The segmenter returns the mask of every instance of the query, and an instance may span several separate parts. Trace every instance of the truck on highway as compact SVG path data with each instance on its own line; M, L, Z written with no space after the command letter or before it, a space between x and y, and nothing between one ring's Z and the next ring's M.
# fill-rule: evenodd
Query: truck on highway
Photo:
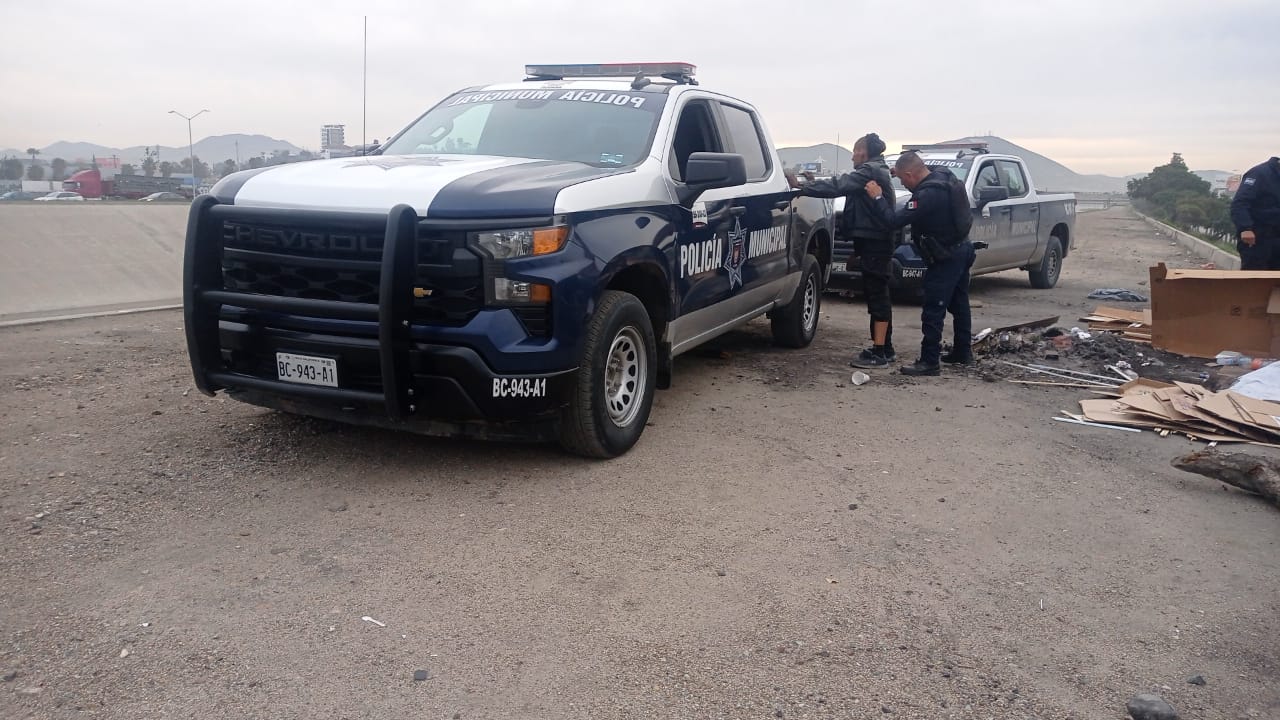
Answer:
M979 248L971 274L978 275L1013 269L1027 271L1032 288L1047 289L1056 286L1065 260L1073 247L1076 201L1074 194L1042 194L1037 191L1024 161L1020 157L988 153L985 143L977 144L905 146L903 150L917 152L929 167L946 167L965 184L970 196L974 218L969 237ZM918 291L926 266L910 240L910 231L909 227L899 235L892 263L892 282L895 287ZM837 235L830 288L834 290L856 290L861 288L861 272L858 258L852 255L853 241ZM911 194L894 178L896 197L899 208L909 200ZM837 218L843 211L844 198L834 201ZM898 156L890 155L885 159L891 168Z
M588 457L615 457L634 446L648 422L655 389L670 386L674 358L759 316L768 316L773 340L782 347L806 347L818 331L821 296L833 253L831 201L793 197L763 120L750 103L700 87L688 63L649 64L527 66L525 80L463 89L445 98L370 155L270 167L229 174L191 205L185 256L184 306L187 346L197 388L257 405L353 423L403 428L434 435L557 441L568 451Z
M104 177L99 169L87 169L73 174L61 184L64 190L78 193L84 197L92 199L111 198L138 199L159 192L183 193L183 182L181 178L173 178L117 174L112 177ZM189 190L186 195L190 197Z

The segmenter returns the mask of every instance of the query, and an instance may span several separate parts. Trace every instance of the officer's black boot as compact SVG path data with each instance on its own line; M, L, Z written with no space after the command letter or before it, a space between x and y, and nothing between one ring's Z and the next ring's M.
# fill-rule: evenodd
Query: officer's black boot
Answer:
M914 364L900 367L900 371L903 375L912 376L936 376L940 375L940 366L938 362L929 363L922 360L917 360Z
M962 352L957 348L941 356L941 362L950 365L971 365L975 363L975 359L971 352Z

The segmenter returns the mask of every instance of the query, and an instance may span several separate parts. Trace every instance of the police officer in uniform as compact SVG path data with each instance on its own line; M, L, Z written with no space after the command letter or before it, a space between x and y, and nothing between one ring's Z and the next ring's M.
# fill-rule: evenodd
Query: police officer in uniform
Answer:
M1280 270L1280 157L1272 157L1268 161L1253 168L1245 173L1231 204L1231 218L1236 227L1238 235L1238 247L1242 270Z
M840 235L854 242L854 254L860 258L873 346L864 350L849 364L858 368L880 368L888 366L896 357L892 342L892 306L890 293L891 261L893 250L893 232L886 224L881 214L872 207L873 202L863 188L870 182L876 181L887 194L891 206L894 200L891 178L883 156L886 145L876 133L870 133L856 140L853 150L854 171L834 178L800 184L792 177L788 178L801 195L824 198L845 197L845 204L841 219Z
M895 163L895 174L914 195L902 212L896 212L892 203L888 202L879 184L873 181L866 184L865 189L887 225L894 230L910 225L914 243L927 266L923 281L924 300L921 315L923 335L920 357L913 365L901 367L901 373L913 376L935 376L940 374L940 361L952 364L968 364L973 361L971 348L972 338L971 315L968 293L970 269L975 260L975 250L967 235L957 224L952 184L960 181L946 168L930 169L914 152L904 152ZM954 349L944 357L940 352L945 319L949 311L953 316ZM968 212L967 194L963 201L963 212Z

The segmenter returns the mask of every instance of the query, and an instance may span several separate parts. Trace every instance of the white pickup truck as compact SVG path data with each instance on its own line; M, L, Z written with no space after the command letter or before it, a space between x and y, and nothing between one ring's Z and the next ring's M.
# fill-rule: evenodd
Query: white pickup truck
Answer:
M907 146L903 149L917 152L929 167L946 167L965 184L970 194L975 215L969 239L987 245L978 251L972 274L979 275L1013 269L1027 270L1032 288L1047 289L1056 286L1065 259L1073 247L1076 200L1074 194L1041 194L1036 190L1025 163L1017 156L990 154L982 144ZM908 227L900 238L892 261L894 286L910 288L919 287L926 265L909 241L911 232ZM830 284L830 289L858 289L862 284L858 258L852 256L853 241L837 235ZM912 195L894 178L894 186L900 208ZM842 198L836 200L837 215L844 210ZM890 155L885 160L892 167L898 156Z

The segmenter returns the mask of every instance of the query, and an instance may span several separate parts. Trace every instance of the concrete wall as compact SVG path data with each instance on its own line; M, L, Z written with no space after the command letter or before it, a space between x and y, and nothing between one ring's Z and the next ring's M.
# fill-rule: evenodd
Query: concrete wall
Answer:
M1134 210L1137 215L1163 235L1177 242L1183 247L1213 263L1220 269L1229 270L1240 270L1240 256L1225 251L1213 244L1177 229Z
M0 322L101 310L111 310L180 303L182 265L188 204L96 201L77 203L0 203L0 313Z

